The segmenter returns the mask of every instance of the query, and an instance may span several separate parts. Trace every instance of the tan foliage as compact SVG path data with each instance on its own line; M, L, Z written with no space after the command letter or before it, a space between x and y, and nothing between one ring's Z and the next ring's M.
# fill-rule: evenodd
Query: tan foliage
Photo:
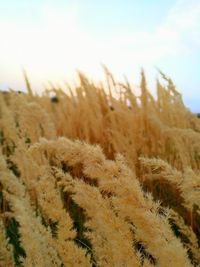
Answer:
M181 96L170 79L161 73L168 85L164 86L157 81L157 99L153 98L147 88L144 72L142 70L141 89L141 96L135 95L128 81L123 84L117 82L106 68L107 88L93 84L80 72L80 86L66 93L59 88L50 88L41 96L34 95L26 74L27 94L19 94L13 91L0 94L0 248L0 266L94 266L113 266L117 267L136 266L186 267L200 264L199 254L200 232L200 190L200 121L184 106ZM15 222L15 229L11 229L12 222ZM13 241L12 230L15 236Z

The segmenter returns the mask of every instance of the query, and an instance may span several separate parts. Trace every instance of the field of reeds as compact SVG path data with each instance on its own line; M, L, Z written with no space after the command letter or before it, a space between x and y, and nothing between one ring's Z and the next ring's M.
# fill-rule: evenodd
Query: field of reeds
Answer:
M144 72L141 73L140 95L136 96L129 82L120 83L116 82L107 69L106 72L107 86L96 85L87 79L83 74L79 73L80 85L73 89L69 88L65 91L53 85L41 95L34 94L26 75L27 93L21 93L13 91L0 93L0 266L49 267L53 266L78 267L133 267L142 266L179 267L200 266L200 120L186 108L171 79L160 73L160 78L157 82L157 96L153 97L147 87Z

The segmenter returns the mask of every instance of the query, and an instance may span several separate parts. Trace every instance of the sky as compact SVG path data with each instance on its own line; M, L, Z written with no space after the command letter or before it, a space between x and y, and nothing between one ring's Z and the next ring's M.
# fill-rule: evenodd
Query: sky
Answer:
M86 73L93 80L103 79L103 72L101 64L105 64L119 81L125 74L134 85L139 85L140 71L143 66L146 73L149 90L155 92L156 79L158 75L156 67L160 69L173 80L178 90L182 93L185 104L192 112L200 112L200 0L112 0L26 0L0 0L0 89L12 88L18 90L24 90L25 86L22 75L22 66L27 71L34 90L39 93L49 81L62 85L66 81L72 81L76 79L76 70L80 70Z

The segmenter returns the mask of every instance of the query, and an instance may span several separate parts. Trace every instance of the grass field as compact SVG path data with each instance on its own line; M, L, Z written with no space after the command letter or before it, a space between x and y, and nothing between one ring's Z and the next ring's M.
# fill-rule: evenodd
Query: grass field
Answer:
M53 85L40 96L33 93L26 74L27 94L12 91L0 93L0 267L20 266L35 267L51 266L82 267L86 266L101 267L151 266L172 267L200 266L200 120L186 108L171 79L160 73L160 78L157 82L157 97L153 97L147 87L144 72L141 72L140 96L136 96L129 82L119 83L115 80L107 69L106 72L107 86L98 86L89 81L83 74L79 74L80 86L69 88L67 92Z

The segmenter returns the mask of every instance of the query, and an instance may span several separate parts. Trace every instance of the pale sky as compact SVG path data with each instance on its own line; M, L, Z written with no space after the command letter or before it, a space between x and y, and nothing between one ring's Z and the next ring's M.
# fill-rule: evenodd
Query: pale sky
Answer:
M156 67L160 68L164 73L172 78L178 89L182 93L186 106L195 112L200 112L200 0L111 0L23 0L0 0L0 89L12 88L18 90L25 89L20 66L24 66L28 73L35 91L41 91L42 85L49 81L61 83L66 80L75 78L75 70L80 69L94 79L102 79L103 73L100 63L106 64L118 80L125 74L133 84L138 84L141 66L145 69L150 90L155 91Z

